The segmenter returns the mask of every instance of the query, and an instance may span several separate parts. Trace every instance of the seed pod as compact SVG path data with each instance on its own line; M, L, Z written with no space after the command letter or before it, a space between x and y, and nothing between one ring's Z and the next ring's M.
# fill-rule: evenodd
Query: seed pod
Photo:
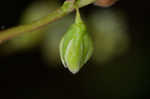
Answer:
M67 32L62 39L60 43L60 53L61 59L63 63L63 65L67 68L73 73L75 74L76 73L80 70L83 65L87 62L91 55L93 50L92 40L91 39L87 32L86 27L81 18L80 17L79 11L77 10L76 16L75 23L71 25L71 26Z

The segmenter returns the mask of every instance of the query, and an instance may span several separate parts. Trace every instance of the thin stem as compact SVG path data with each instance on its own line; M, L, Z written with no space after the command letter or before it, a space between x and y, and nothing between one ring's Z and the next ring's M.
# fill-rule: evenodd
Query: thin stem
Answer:
M21 34L26 33L33 32L31 31L37 30L55 21L68 14L74 10L74 0L66 0L61 8L49 14L45 17L44 17L37 21L34 21L34 22L30 24L22 25L5 30L1 31L0 32L0 44L5 41L9 40ZM92 3L96 1L97 0L75 0L77 1L76 4L77 5L79 6L77 7L82 7Z

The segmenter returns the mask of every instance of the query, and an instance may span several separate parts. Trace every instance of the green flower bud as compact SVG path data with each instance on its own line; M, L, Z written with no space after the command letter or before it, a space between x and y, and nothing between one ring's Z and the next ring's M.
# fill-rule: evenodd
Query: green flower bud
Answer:
M77 9L76 20L75 18L75 23L71 25L71 26L67 32L62 39L60 43L60 54L62 62L64 66L64 67L68 68L71 72L75 74L76 73L80 70L82 66L86 63L91 56L93 49L92 41L88 33L87 32L86 27L81 18L80 17L79 11Z

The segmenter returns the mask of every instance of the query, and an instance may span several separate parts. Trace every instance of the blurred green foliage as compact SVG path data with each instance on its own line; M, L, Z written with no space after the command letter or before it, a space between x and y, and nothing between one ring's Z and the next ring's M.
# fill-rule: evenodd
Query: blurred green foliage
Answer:
M101 63L110 61L111 60L117 56L121 56L125 51L126 52L129 46L128 29L128 25L126 22L126 17L123 11L116 9L108 8L110 9L100 9L97 11L93 11L92 14L89 15L89 17L88 21L90 26L89 29L91 29L95 46L94 45L95 49L93 59L97 62Z
M7 48L5 48L7 53L12 53L18 51L23 51L23 50L25 51L33 48L37 46L42 43L45 35L49 27L50 26L45 26L47 27L43 27L43 28L29 33L25 33L9 41L7 45L5 47ZM46 15L54 10L59 7L59 5L57 1L49 0L40 0L38 1L39 0L35 1L26 7L25 12L24 10L20 19L20 24L27 24L37 20L41 18L42 17L46 16ZM10 49L12 50L9 50Z

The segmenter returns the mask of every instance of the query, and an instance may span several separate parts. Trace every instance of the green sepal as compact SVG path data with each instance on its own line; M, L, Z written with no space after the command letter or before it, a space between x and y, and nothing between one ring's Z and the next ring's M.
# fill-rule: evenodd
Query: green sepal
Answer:
M78 72L81 68L88 60L91 56L92 55L93 47L92 41L88 33L85 25L81 18L78 9L77 11L75 21L75 23L71 25L67 32L62 39L60 43L60 55L63 65L67 68L73 73L74 73L74 74Z

